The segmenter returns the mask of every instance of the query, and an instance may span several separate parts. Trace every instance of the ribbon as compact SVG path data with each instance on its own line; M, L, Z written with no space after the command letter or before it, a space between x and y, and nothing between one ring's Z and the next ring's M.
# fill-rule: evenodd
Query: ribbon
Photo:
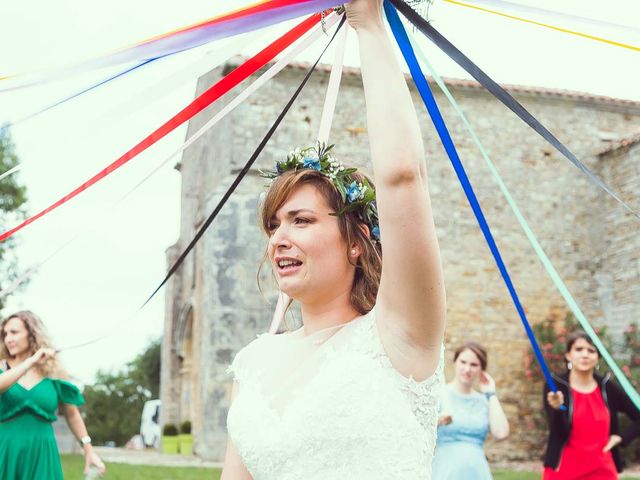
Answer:
M335 55L325 97L325 101L321 118L318 136L318 141L326 143L328 140L331 127L335 111L336 104L343 71L344 57L349 29L345 28L342 32L336 45Z
M489 13L511 19L539 26L561 32L578 36L610 45L624 48L640 52L640 47L631 45L584 33L532 20L478 6L467 3L457 0L443 0L448 3L473 9Z
M304 39L285 55L260 77L223 108L195 133L181 146L162 162L160 167L188 148L210 129L214 126L251 95L276 75L286 66L299 54L305 50L323 34L323 29L319 25L308 37ZM325 28L329 28L334 25L338 18L335 14L325 18Z
M640 411L640 397L635 389L621 370L593 329L550 260L544 251L540 243L527 222L495 166L471 125L444 82L429 62L424 54L415 41L411 39L414 48L423 64L446 96L468 131L479 150L496 182L538 257L556 287L564 299L581 326L589 336L613 372L623 389L631 399Z
M640 219L640 213L631 207L587 167L560 141L514 98L428 23L401 0L388 0L419 30L454 61L464 69L486 89L555 148L582 172L586 175L589 180L607 193L628 211Z
M518 296L480 205L438 107L424 75L418 63L408 37L396 10L391 4L389 0L384 0L384 7L387 19L405 60L409 68L415 84L428 111L475 216L508 290L528 337L540 366L550 389L556 393L557 388L545 362Z
M33 118L34 118L47 111L65 103L86 93L102 86L111 81L121 77L158 59L158 57L145 61L112 75L73 94L55 102L39 110L8 124L8 126L15 126Z
M214 43L214 48L208 47L207 51L203 53L176 72L160 79L152 85L146 85L134 91L129 92L126 98L122 100L120 104L107 111L104 115L110 118L120 118L123 111L130 112L143 108L151 102L162 98L188 82L205 74L223 64L243 48L251 49L255 46L266 44L266 38L271 38L272 27L257 34L253 32L237 36Z
M473 0L472 3L492 6L518 12L535 14L549 17L553 17L572 22L578 22L600 28L618 30L633 34L640 34L640 29L625 25L618 24L575 15L567 14L559 12L502 0Z
M322 57L338 33L345 23L346 17L343 16L336 31L327 44L316 61L310 68L299 86L263 139L230 186L207 219L200 228L192 240L171 267L163 280L143 304L141 308L145 306L165 284L178 269L184 260L215 219L223 207L244 177L249 171L264 148L275 132L308 81Z
M44 83L66 77L75 73L130 62L140 62L165 56L197 47L215 40L252 31L289 20L325 10L342 4L344 0L264 0L250 6L217 16L202 22L154 37L104 56L85 61L59 69L29 76L21 75L0 75L0 80L16 79L17 84L0 89L0 92L13 90ZM21 76L25 78L20 82Z
M119 168L214 102L223 95L261 68L320 21L322 15L314 14L296 26L224 77L194 100L186 107L116 160L72 191L40 212L28 218L23 222L0 235L0 241L3 241L33 222L64 204L111 173Z
M18 171L23 167L21 166L23 165L19 164L17 165L16 165L10 169L1 174L0 175L0 181L5 178Z
M178 150L164 160L133 187L112 206L113 210L119 205L136 190L161 169L178 153L185 149L209 129L229 113L237 106L288 64L294 57L307 48L311 43L319 38L323 33L322 27L318 24L313 32L300 42L249 87L242 92L220 112L215 116L216 122L210 121L197 132ZM58 248L51 254L43 260L33 265L10 286L4 289L0 290L0 298L2 298L10 293L27 280L43 266L48 261L77 239L79 235L75 235ZM332 26L337 20L337 16L331 15L326 20L325 25Z

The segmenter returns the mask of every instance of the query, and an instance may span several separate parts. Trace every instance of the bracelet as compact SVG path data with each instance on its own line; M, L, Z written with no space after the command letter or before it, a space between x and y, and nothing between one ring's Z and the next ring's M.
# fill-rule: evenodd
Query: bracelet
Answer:
M497 395L496 391L494 390L495 391L485 392L484 391L484 395L488 402L492 397L493 397Z

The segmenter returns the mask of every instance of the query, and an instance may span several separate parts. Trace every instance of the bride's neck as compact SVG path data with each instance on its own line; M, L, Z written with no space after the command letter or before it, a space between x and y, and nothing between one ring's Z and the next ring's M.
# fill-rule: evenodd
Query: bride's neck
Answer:
M341 297L327 301L310 304L306 303L301 305L301 310L305 335L310 335L324 329L334 327L348 322L361 315L358 311L354 309L350 302Z

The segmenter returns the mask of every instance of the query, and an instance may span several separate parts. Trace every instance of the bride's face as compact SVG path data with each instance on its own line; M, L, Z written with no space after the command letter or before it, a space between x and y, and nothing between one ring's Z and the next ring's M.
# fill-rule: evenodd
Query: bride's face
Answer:
M350 291L355 271L354 266L349 263L347 255L347 246L341 234L336 216L330 214L332 210L323 196L315 186L307 183L295 189L272 218L269 225L269 237L268 254L280 289L291 297L301 302L310 302L326 301L345 291Z

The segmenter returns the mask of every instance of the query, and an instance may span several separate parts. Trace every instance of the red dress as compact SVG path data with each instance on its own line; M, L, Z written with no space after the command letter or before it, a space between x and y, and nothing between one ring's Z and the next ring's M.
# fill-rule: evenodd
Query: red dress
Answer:
M618 479L618 474L610 451L603 454L603 449L609 440L610 434L610 413L604 402L600 389L596 387L591 393L582 393L572 389L574 404L572 427L569 438L563 449L557 471L549 467L544 469L543 480L612 480Z

